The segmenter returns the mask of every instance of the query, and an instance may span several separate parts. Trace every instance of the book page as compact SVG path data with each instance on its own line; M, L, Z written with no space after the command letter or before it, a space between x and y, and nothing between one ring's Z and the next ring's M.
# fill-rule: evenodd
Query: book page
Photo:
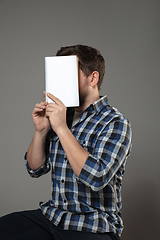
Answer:
M60 99L66 107L74 107L79 106L79 99L78 78L78 63L77 56L73 55L69 56L61 56L45 57L45 87L46 93L48 92L52 94L56 97ZM46 96L46 101L49 103L53 101Z

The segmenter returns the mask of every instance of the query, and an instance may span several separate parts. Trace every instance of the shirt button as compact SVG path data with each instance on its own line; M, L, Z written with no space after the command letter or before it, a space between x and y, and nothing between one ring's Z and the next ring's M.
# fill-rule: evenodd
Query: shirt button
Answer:
M62 179L61 182L64 183L64 179Z
M67 157L64 157L65 162L67 159Z
M83 141L84 146L86 143L86 141Z
M64 203L67 203L67 201L68 200L64 199Z
M77 183L81 182L80 181L78 177L76 179Z

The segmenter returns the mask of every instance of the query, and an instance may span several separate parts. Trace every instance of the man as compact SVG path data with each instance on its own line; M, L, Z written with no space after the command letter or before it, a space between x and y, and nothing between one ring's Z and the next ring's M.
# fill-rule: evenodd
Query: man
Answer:
M8 229L8 236L5 238L3 233L1 239L72 239L102 239L106 240L117 239L121 236L123 225L120 212L121 206L121 187L126 161L131 149L131 130L130 125L126 118L116 109L110 106L106 96L100 97L99 91L103 78L105 70L105 65L103 57L98 50L84 45L78 45L61 48L57 53L58 56L67 55L77 55L79 63L79 84L80 106L76 108L66 108L62 102L54 96L47 92L47 96L55 102L49 104L45 102L45 91L43 102L36 104L32 114L33 122L35 126L35 132L31 144L25 157L26 164L29 174L33 177L39 177L51 170L52 182L52 199L47 202L41 202L38 210L15 213L1 218L0 223L3 229ZM7 227L10 221L10 230Z

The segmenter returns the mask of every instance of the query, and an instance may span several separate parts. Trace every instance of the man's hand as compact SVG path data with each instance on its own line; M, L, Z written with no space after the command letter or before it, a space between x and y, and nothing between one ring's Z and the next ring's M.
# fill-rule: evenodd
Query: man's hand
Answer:
M58 133L61 129L65 129L67 127L66 118L66 111L67 109L63 103L57 98L51 94L49 93L47 93L47 95L50 99L54 101L54 103L51 103L46 106L46 117L48 117L52 128L58 135Z
M35 125L35 129L39 132L43 132L42 131L46 133L48 132L50 125L48 117L47 119L45 112L46 114L46 108L48 104L46 101L45 92L44 90L43 97L43 102L39 103L36 104L34 109L32 113L32 117L34 125Z

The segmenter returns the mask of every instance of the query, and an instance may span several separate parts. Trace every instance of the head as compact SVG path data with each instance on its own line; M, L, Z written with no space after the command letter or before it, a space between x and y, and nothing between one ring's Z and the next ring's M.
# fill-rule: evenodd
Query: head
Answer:
M77 55L78 59L79 68L81 69L86 77L88 77L95 71L97 71L99 74L99 79L97 83L98 90L100 90L100 89L103 79L105 72L105 62L103 57L97 49L84 45L74 45L72 46L62 47L57 53L57 54L55 55L60 56Z

